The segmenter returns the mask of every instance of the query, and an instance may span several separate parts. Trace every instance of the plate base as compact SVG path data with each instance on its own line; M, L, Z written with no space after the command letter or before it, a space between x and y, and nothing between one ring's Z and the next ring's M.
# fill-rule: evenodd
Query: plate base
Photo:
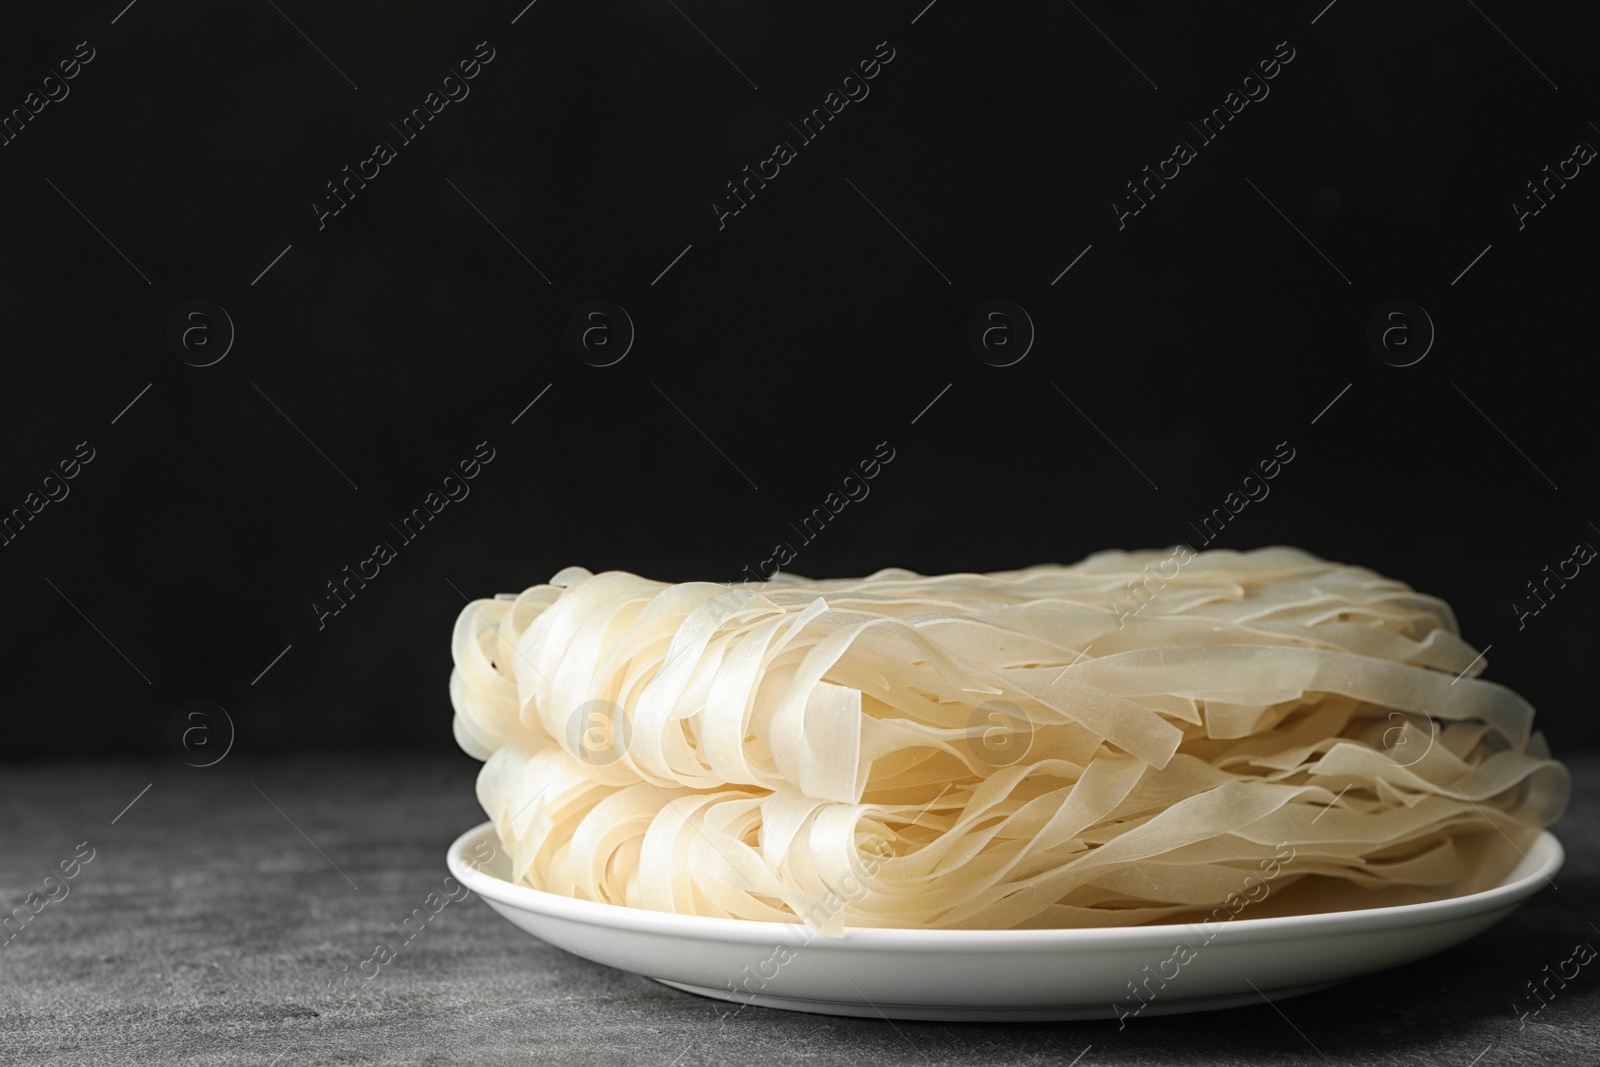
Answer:
M1173 939L1187 936L1174 924L1104 928L978 930L874 927L847 929L843 938L816 937L801 925L680 914L581 900L512 883L508 856L487 822L458 837L447 854L450 873L517 928L580 957L654 979L679 990L724 1002L819 1014L932 1021L1037 1021L1106 1020L1241 1007L1300 995L1433 955L1483 932L1548 883L1562 866L1562 846L1547 830L1538 837L1519 866L1492 888L1446 899L1346 911L1230 919L1205 936L1205 961L1177 987L1163 987L1141 1005L1132 982L1164 956L1181 965ZM732 982L768 974L757 992ZM799 956L805 961L771 975L769 970Z
M1077 1021L1118 1018L1127 1009L1107 1004L1076 1004L1023 1008L992 1008L965 1006L876 1004L860 1001L817 1000L750 994L653 978L660 984L708 998L761 1007L820 1014L919 1021ZM1343 980L1248 993L1152 1002L1137 1014L1155 1016L1239 1007L1290 998L1312 993L1343 984Z

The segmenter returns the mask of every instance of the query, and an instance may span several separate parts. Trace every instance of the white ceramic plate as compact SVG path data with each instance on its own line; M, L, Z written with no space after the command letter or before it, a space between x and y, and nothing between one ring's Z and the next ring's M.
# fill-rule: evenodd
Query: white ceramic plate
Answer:
M1358 976L1416 960L1467 940L1502 919L1551 879L1563 863L1563 849L1546 831L1505 883L1490 890L1442 901L1348 912L1246 919L1217 923L1207 943L1188 925L1020 931L853 929L838 941L799 925L680 915L578 900L510 883L506 857L491 824L485 822L454 841L446 857L451 874L518 927L576 955L709 997L761 1006L840 1015L936 1020L1061 1020L1129 1017L1232 1007L1311 992ZM1191 945L1192 955L1174 953L1178 943ZM473 856L493 856L486 864L473 864Z

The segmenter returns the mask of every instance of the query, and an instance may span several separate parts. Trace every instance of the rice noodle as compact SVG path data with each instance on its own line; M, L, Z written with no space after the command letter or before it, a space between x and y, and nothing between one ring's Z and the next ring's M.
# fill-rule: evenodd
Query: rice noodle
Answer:
M1287 548L1195 553L1101 552L1074 565L928 577L893 568L856 580L809 580L783 574L763 584L661 583L625 573L564 569L547 584L469 604L454 627L451 690L458 744L484 764L477 790L523 884L584 899L690 914L794 922L835 934L847 926L988 928L1123 925L1188 918L1211 910L1273 862L1272 899L1252 914L1354 908L1455 895L1498 882L1566 805L1571 781L1532 726L1533 709L1511 690L1479 678L1486 663L1460 636L1449 605L1394 580Z

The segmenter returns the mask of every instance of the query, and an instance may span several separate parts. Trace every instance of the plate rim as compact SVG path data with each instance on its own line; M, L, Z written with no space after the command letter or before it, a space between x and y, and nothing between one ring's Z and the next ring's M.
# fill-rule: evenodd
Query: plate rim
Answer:
M447 868L462 885L490 901L518 910L586 925L630 932L765 945L781 938L793 943L798 936L811 947L910 951L985 950L1052 952L1167 944L1174 934L1197 929L1195 923L1169 923L1107 928L950 929L846 927L842 938L820 936L803 924L680 914L579 899L516 884L482 870L466 860L468 846L487 832L499 840L492 821L485 821L460 834L446 850ZM1565 851L1558 838L1545 828L1524 857L1534 868L1520 876L1479 892L1419 903L1330 912L1231 920L1218 924L1210 941L1249 942L1274 938L1291 932L1300 937L1327 936L1444 922L1511 908L1539 890L1539 881L1552 880L1564 865Z

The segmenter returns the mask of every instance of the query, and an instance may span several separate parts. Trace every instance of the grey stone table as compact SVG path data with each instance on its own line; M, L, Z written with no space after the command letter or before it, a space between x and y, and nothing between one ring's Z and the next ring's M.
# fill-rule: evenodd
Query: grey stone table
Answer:
M1596 885L1600 872L1600 757L1573 761L1578 797L1558 831L1570 855L1557 881L1494 931L1430 960L1284 1003L1185 1016L1061 1024L937 1024L832 1018L748 1007L740 1011L573 957L521 933L474 897L450 903L354 996L329 991L367 957L432 892L445 893L443 851L459 832L483 820L472 793L476 764L464 757L313 757L259 762L235 755L206 770L171 762L0 766L0 905L8 912L34 892L56 896L0 947L0 1064L144 1064L470 1063L815 1064L1074 1063L1080 1064L1424 1064L1487 1067L1516 1063L1600 1064L1600 962L1584 969L1536 1015L1517 1016L1532 1004L1525 985L1568 958L1580 940L1600 946ZM45 884L63 862L74 877Z

